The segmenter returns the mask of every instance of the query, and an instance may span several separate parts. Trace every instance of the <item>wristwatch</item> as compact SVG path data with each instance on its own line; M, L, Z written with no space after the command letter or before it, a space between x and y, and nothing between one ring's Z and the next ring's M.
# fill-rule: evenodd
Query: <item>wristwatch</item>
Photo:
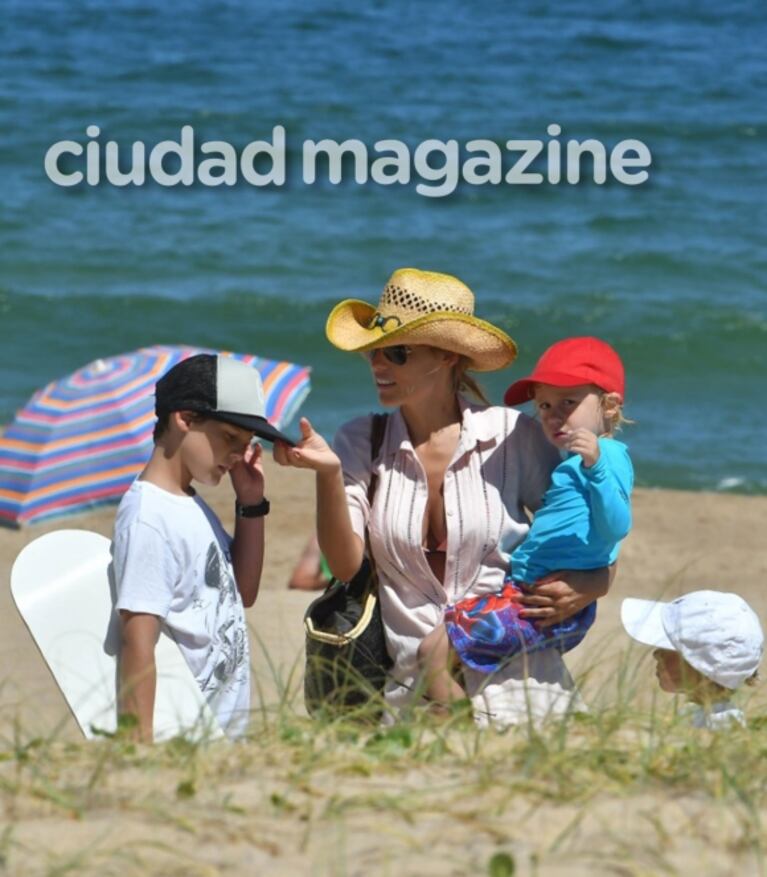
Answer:
M242 505L237 501L235 504L235 513L237 517L248 518L256 518L266 516L270 510L270 502L264 497L260 503L253 505Z

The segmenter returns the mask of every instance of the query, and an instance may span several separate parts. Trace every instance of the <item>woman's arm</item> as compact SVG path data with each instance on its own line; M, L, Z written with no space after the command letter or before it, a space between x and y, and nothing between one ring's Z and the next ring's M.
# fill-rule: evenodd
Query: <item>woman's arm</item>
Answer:
M532 590L520 597L520 601L526 608L522 610L521 615L530 620L538 621L541 627L546 627L562 622L607 593L616 573L617 563L610 566L594 570L584 570L556 571L536 582Z
M342 581L348 581L357 573L364 559L364 543L353 530L347 504L340 461L337 471L331 473L317 472L317 531L320 548L326 559L329 568L335 577Z
M306 418L302 418L300 424L302 439L293 449L280 442L275 443L274 456L277 464L312 469L316 474L317 500L317 535L320 548L333 575L344 582L353 577L362 565L364 554L364 542L353 530L346 497L341 462L338 456L321 436L315 432Z

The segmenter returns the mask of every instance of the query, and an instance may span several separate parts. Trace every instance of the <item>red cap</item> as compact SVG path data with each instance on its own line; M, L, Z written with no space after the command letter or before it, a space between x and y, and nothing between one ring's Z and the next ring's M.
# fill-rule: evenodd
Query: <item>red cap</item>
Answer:
M507 405L519 405L532 398L534 384L540 383L563 387L592 384L607 392L615 392L624 397L625 381L624 368L620 357L610 345L596 337L575 337L556 342L545 351L529 376L514 383L506 391L504 400Z

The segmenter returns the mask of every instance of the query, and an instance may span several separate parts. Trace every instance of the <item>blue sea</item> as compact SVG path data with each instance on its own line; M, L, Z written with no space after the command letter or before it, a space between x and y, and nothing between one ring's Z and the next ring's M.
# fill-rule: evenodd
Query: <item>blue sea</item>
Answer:
M342 296L375 301L394 268L412 266L455 273L474 288L478 314L510 331L521 349L516 365L483 381L493 400L556 339L573 334L599 334L621 351L628 373L626 413L636 422L625 431L641 485L755 493L767 493L767 433L763 418L767 369L767 5L761 0L722 3L664 0L458 3L370 2L195 2L8 0L3 5L3 51L0 55L0 161L3 184L0 220L0 422L8 422L36 388L97 358L155 343L182 343L229 349L311 365L314 387L302 410L328 435L347 417L375 408L375 395L363 360L331 349L324 336L325 316ZM648 182L636 187L619 184L462 185L448 198L426 198L409 185L302 183L299 154L304 140L397 138L413 148L426 139L543 139L549 124L560 124L565 139L641 140L653 153ZM64 138L86 144L89 124L123 146L178 138L183 125L192 125L197 141L225 140L240 150L251 140L270 139L274 125L285 126L291 173L284 186L55 186L42 167L48 146Z

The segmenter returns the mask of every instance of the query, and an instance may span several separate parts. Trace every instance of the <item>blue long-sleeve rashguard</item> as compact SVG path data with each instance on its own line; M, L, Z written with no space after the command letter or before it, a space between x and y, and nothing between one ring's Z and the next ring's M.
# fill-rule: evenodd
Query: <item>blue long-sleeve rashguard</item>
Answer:
M629 532L631 525L630 495L633 487L633 468L626 445L614 439L598 438L600 457L591 468L584 467L581 456L573 453L554 470L540 509L536 512L528 535L511 556L511 579L531 584L550 572L569 569L596 569L607 566L616 560L620 542Z
M558 624L542 628L521 616L517 595L521 584L532 585L543 576L558 570L585 570L603 568L617 559L620 542L631 528L630 494L633 487L633 469L626 445L613 439L599 438L600 457L591 468L584 468L580 454L572 454L557 466L526 538L512 554L504 588L501 593L461 601L446 611L446 627L452 646L463 663L481 672L492 673L522 650L530 652L553 647L566 652L579 644L593 623L596 613L595 601Z

